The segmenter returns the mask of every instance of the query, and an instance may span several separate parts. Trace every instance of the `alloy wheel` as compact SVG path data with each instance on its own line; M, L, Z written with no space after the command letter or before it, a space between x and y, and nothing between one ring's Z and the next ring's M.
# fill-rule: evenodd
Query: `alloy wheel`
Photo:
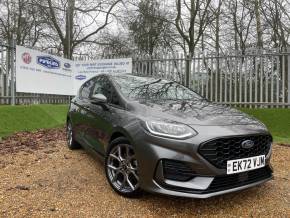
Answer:
M107 160L106 165L107 174L111 183L119 192L126 193L131 193L138 189L139 187L138 165L133 148L127 144L119 144L112 148L112 149L109 153Z

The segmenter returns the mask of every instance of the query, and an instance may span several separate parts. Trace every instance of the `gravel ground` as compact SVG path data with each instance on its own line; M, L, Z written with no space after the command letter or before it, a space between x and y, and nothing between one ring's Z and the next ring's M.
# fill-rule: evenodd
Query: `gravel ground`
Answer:
M83 150L71 151L67 149L63 129L47 130L34 133L21 133L0 142L0 217L120 217L165 217L169 216L182 217L202 217L258 217L263 216L290 217L290 147L286 145L275 145L273 149L273 156L272 161L275 172L275 179L263 185L243 191L203 200L179 198L149 194L144 194L140 199L126 199L115 194L111 189L106 181L101 162L93 158Z

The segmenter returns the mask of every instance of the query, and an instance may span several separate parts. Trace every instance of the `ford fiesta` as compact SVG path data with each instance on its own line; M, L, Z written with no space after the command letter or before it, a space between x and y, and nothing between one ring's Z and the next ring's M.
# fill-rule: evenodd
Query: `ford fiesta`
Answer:
M240 190L260 184L272 179L272 170L270 164L272 138L265 125L253 118L235 109L212 103L202 97L193 91L175 82L143 76L124 75L99 75L84 83L80 89L78 94L71 102L67 119L67 130L68 148L73 149L82 147L99 156L103 159L107 179L112 188L118 193L127 197L137 196L142 190L169 195L198 198L205 198Z

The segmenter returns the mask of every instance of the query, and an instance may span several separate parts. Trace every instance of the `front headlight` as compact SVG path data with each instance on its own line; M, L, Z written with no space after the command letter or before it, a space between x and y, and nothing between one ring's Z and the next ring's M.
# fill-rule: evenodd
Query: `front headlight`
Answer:
M150 133L151 133L158 136L173 138L178 139L184 139L192 137L198 134L197 133L195 130L188 126L184 124L171 123L156 121L146 121L146 126Z

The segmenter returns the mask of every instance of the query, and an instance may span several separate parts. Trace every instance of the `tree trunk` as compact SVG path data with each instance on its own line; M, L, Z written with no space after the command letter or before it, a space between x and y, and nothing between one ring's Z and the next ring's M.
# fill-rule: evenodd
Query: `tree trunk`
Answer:
M261 17L259 7L260 9L261 4L260 0L255 0L254 5L255 14L256 22L257 39L257 47L259 48L263 48L263 36L261 24Z
M68 5L66 13L66 32L64 45L64 57L70 59L72 58L73 44L73 30L74 22L73 18L75 5L75 0L69 0L68 3Z
M216 25L215 40L215 44L216 56L219 56L220 46L220 42L219 44L220 38L220 16L221 10L222 0L219 0L219 5L217 9L216 16ZM217 59L217 74L219 74L220 65L220 61L218 57Z

